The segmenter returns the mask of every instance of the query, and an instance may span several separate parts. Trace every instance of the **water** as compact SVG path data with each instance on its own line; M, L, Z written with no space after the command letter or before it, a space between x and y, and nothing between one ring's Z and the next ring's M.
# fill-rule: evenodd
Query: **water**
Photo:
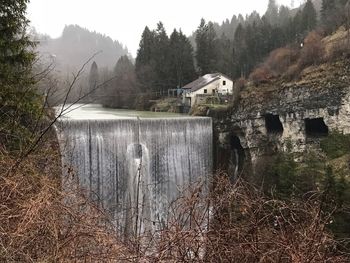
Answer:
M210 118L197 118L174 114L150 113L120 110L105 110L97 105L81 107L61 117L57 127L64 164L73 167L79 179L79 184L93 193L91 197L100 203L112 216L119 231L128 235L162 228L166 221L169 204L177 198L182 188L192 182L200 180L206 181L212 170L212 123Z

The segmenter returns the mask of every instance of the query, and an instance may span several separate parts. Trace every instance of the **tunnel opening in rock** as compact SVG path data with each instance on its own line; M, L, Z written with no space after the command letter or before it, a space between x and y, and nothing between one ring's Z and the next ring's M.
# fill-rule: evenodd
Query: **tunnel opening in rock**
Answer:
M272 134L282 134L283 132L283 126L280 120L279 115L270 114L266 114L265 117L265 122L267 133Z
M320 137L327 136L329 133L329 129L327 125L325 123L323 118L315 118L311 119L305 119L305 130L306 136L311 137Z

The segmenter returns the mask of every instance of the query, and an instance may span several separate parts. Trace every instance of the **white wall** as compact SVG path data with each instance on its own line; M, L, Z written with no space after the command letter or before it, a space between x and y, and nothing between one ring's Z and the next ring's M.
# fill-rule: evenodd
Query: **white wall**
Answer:
M233 94L233 81L223 76L221 76L220 83L218 90L218 93L223 95L232 94ZM226 85L223 85L224 81L226 82Z
M221 78L213 82L194 92L192 92L186 93L185 97L190 98L191 98L191 107L195 104L196 100L196 96L200 94L213 95L217 93L224 95L229 95L233 94L233 81L223 76L219 76ZM224 82L225 80L225 86L224 84L223 86Z

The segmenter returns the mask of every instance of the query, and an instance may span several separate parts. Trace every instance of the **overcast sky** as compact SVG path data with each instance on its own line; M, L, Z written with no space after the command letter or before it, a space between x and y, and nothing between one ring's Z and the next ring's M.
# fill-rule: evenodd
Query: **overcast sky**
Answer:
M143 29L147 24L151 29L155 28L158 21L162 21L169 35L174 28L181 28L183 32L187 35L191 34L198 26L202 17L206 19L220 23L227 18L231 19L233 15L250 13L255 10L262 14L266 11L268 0L179 0L172 1L166 0L126 0L122 1L118 0L31 0L28 9L28 15L32 25L41 33L45 33L55 38L60 36L65 25L74 24L105 34L127 46L131 54L135 56ZM302 0L277 0L278 4L282 4L290 6L293 1L295 7L299 5Z

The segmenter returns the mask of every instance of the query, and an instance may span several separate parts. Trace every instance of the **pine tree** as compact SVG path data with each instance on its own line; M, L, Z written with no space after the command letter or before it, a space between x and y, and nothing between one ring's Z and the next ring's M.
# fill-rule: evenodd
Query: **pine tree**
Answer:
M234 52L233 57L234 55L235 68L234 73L235 71L235 77L240 77L238 76L244 77L249 72L246 72L247 50L246 38L246 34L245 29L241 23L240 23L237 28L234 35Z
M154 85L156 77L155 66L154 53L156 42L155 32L152 31L146 26L141 37L136 59L135 68L137 79L140 84L143 91L150 91L155 89Z
M217 68L218 51L217 42L217 37L212 23L210 22L207 24L203 18L196 32L196 44L197 48L196 53L196 60L200 75L203 75L209 73L215 72Z
M303 32L302 15L302 11L299 10L294 17L291 24L292 30L292 36L293 40L297 42L301 42L304 36Z
M96 98L97 91L96 93L96 91L99 79L99 75L97 63L94 60L90 68L89 79L89 97L91 101L94 101Z
M280 5L278 16L278 26L282 27L286 27L287 26L290 19L291 14L290 13L290 9L286 6L282 5L281 7Z
M311 31L316 27L317 23L317 13L315 9L314 5L311 0L307 0L307 1L302 11L301 18L302 22L301 23L302 27L302 31L306 31L307 32Z
M31 134L29 130L32 122L39 117L41 101L35 90L32 68L35 58L35 54L33 48L35 44L29 37L26 32L27 26L29 22L25 16L28 0L2 0L0 7L0 124L0 145L10 145L16 148L19 147L22 142L26 142L29 138Z
M155 48L153 54L153 58L155 62L155 66L156 80L155 86L156 90L163 91L167 91L170 85L168 76L169 74L169 39L165 30L163 23L159 22L157 25L157 28L155 32Z
M275 0L269 0L269 1L266 13L265 12L265 16L270 24L273 25L277 25L278 23L279 18L278 15L278 7Z
M323 27L327 29L328 31L332 31L334 29L336 22L336 16L338 15L340 15L336 13L337 10L336 5L336 0L322 0L321 16L321 20Z
M114 75L117 77L123 77L130 72L134 71L134 66L127 55L123 55L125 56L120 57L117 62L114 68Z
M114 68L114 78L110 85L103 88L104 97L103 104L109 107L118 108L132 108L134 105L136 97L138 91L135 72L135 68L127 55L123 55L125 56L120 57L116 64Z
M218 71L227 75L233 78L235 73L234 65L235 66L233 59L234 51L233 41L232 41L224 34L223 33L220 39L218 39L218 60L217 67Z
M196 78L196 74L194 66L193 55L193 49L191 44L186 36L181 31L174 30L170 37L169 62L170 67L169 68L170 85L172 88L181 87L188 83L192 81Z

